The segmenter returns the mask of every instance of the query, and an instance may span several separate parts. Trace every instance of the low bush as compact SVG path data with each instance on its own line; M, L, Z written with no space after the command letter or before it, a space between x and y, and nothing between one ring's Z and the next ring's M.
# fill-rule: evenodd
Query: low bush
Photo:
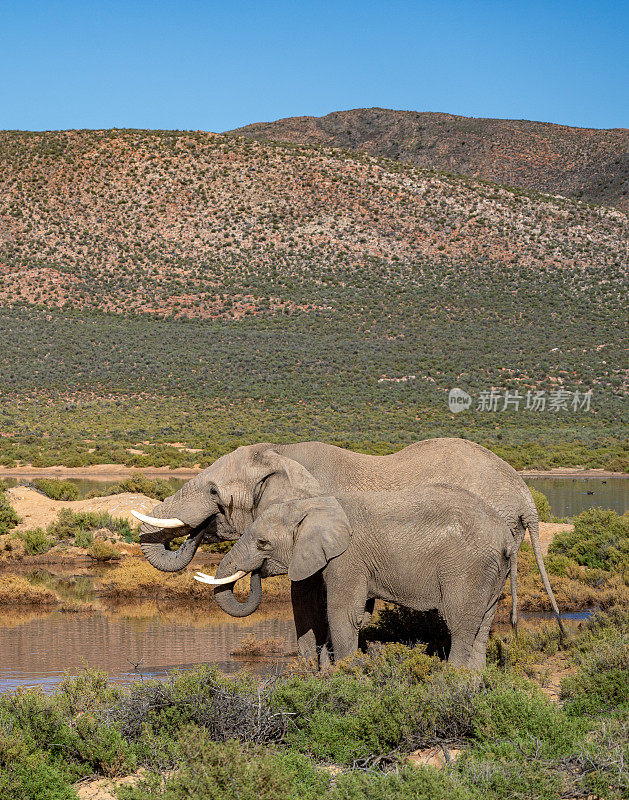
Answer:
M46 533L42 528L21 531L17 534L24 543L27 553L30 555L45 554L53 546L54 542Z
M100 490L90 493L87 497L95 497L106 496L130 492L131 493L138 493L157 500L161 502L174 493L173 487L168 481L161 479L149 479L141 473L135 473L128 478L108 487L104 490Z
M579 565L591 568L618 572L629 578L629 511L621 516L611 509L593 508L583 512L573 520L574 529L557 534L549 548L549 554L563 555L574 560Z
M56 521L50 524L47 529L48 533L58 539L76 539L77 535L104 529L129 541L133 539L133 532L130 524L126 519L112 517L108 512L75 512L69 509L62 509L59 513Z
M606 608L629 603L629 587L622 575L612 571L596 570L581 566L573 558L552 552L546 558L550 580L559 608L563 611L576 611L590 609L594 607ZM518 558L518 600L521 611L552 611L548 596L544 588L530 545L525 542L521 547ZM510 596L509 585L507 581L504 596L508 605ZM565 534L558 534L555 539Z
M11 505L4 491L0 491L0 535L6 534L18 525L21 520Z
M120 559L121 555L117 548L110 542L100 540L96 540L91 546L88 551L89 556L95 560L105 562L113 560Z
M540 491L532 487L528 487L532 496L537 510L540 521L545 522L550 521L552 513L550 504L547 497Z
M59 501L74 501L78 499L79 495L78 487L69 480L41 478L31 482L31 485L40 492L51 499Z
M569 676L562 682L561 693L567 711L572 714L603 715L607 718L615 714L627 720L629 713L629 611L625 608L614 608L609 613L599 612L588 621L572 644L571 656L578 669L576 674Z
M520 626L516 635L512 630L507 634L498 635L492 634L489 640L487 650L487 663L493 665L502 670L515 670L533 677L537 674L533 667L547 658L557 653L562 645L562 634L555 621L533 627Z
M94 531L90 529L79 529L74 536L74 545L79 548L86 549L90 548L94 542Z
M6 561L17 560L21 559L26 552L26 548L22 539L15 533L0 535L0 562Z

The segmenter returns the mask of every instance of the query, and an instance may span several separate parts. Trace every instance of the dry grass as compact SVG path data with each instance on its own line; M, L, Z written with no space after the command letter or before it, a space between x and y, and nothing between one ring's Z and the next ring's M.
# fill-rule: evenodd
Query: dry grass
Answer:
M597 607L605 609L617 605L625 607L629 606L629 588L620 576L602 572L597 581L588 580L588 572L593 573L573 563L565 575L548 575L559 607L561 611L579 611ZM549 598L545 590L531 550L527 548L521 548L518 558L518 605L520 610L532 612L552 612ZM505 605L510 606L511 598L508 580L502 598Z
M18 575L10 575L0 577L0 606L5 605L22 604L53 605L57 603L59 598L54 592L43 586L31 584L26 578Z
M247 634L243 639L238 647L230 653L230 655L241 658L255 658L273 655L283 654L285 649L286 641L283 637L271 637L263 639L258 639L254 634Z
M102 594L115 598L129 598L158 597L177 601L188 600L192 598L209 599L214 595L211 588L194 580L194 571L175 573L160 572L143 559L129 558L101 580ZM272 600L287 599L290 595L290 582L286 576L265 579L263 583L263 597ZM249 580L247 576L237 583L237 595L246 595L249 589ZM211 574L215 574L216 566L210 568L200 567L200 571L206 571Z
M10 534L0 535L0 563L11 561L20 560L24 557L26 550L23 540L13 534L9 533Z

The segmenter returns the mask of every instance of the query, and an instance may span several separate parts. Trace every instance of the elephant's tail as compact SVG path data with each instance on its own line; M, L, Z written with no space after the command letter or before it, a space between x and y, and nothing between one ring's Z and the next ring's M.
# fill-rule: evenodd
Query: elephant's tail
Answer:
M566 636L566 633L561 616L544 564L539 533L539 523L537 513L531 515L527 518L523 518L524 523L528 529L530 536L536 562L539 569L544 587L548 595L560 629L562 636Z
M511 621L512 627L517 637L517 624L518 620L517 609L517 549L514 547L509 558L510 562L510 581L512 601Z

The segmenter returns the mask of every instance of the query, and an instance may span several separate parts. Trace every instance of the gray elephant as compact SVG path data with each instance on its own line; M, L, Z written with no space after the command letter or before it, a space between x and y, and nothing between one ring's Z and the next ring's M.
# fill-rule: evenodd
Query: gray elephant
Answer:
M484 667L487 641L496 606L506 580L515 543L508 524L480 498L462 489L439 485L398 492L355 492L276 503L260 514L221 562L221 573L230 573L222 580L233 582L246 574L263 569L265 575L288 574L291 581L300 583L321 571L326 591L326 615L335 659L341 659L356 651L367 600L378 598L422 611L437 610L445 622L452 639L448 659L454 666ZM217 580L199 572L198 579L210 584Z
M152 565L166 571L182 570L189 564L201 542L228 540L240 537L254 519L273 503L325 494L335 495L343 491L398 491L435 483L452 485L476 494L498 513L508 525L515 544L511 561L511 579L513 600L512 623L516 623L516 589L517 553L528 527L536 560L555 613L561 625L558 609L544 567L539 538L539 526L536 508L526 484L513 468L490 451L477 444L458 438L440 438L421 441L390 455L374 456L357 453L319 442L276 445L265 443L242 447L222 457L155 508L150 517L136 514L143 522L140 539L142 551ZM323 588L319 575L293 585L293 602L300 654L312 657L327 635L323 610ZM249 599L239 604L228 585L215 593L216 600L225 611L236 616L246 616L259 605L261 594L260 574L253 572ZM177 551L170 550L168 544L183 533L189 536ZM312 611L304 617L299 609L309 607Z

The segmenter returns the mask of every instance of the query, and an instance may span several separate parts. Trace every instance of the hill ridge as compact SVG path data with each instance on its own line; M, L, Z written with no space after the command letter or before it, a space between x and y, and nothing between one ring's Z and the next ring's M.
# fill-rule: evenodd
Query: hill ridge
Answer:
M499 183L629 209L629 128L596 129L576 127L538 121L468 117L441 112L423 112L396 110L374 107L332 112L322 117L304 116L250 124L227 132L232 135L354 149L404 161L422 167L489 179Z

